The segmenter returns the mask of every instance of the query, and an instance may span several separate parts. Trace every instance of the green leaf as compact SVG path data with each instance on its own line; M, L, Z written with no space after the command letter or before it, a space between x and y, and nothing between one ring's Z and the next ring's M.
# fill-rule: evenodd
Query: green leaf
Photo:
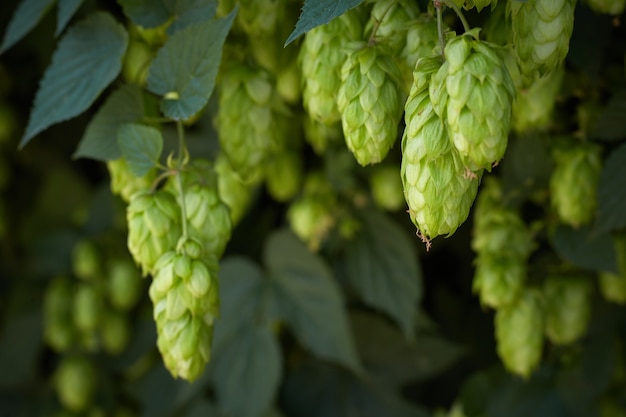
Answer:
M283 319L287 321L301 342L319 356L340 362L352 370L359 371L361 368L357 357L340 290L334 281L328 268L320 258L309 251L303 243L287 230L280 230L270 236L265 245L264 258L270 280L272 281L277 311Z
M124 85L117 90L110 94L106 101L94 116L88 125L73 157L78 158L84 157L104 161L117 159L122 156L118 145L117 138L118 130L121 125L127 123L138 122L144 115L144 105L141 88L134 85Z
M215 325L213 344L215 349L219 349L222 344L227 342L242 327L265 319L269 307L262 303L270 300L263 296L266 290L267 284L262 275L262 271L258 265L245 257L234 256L228 258L221 262L219 275L220 287L220 315Z
M138 177L145 175L151 169L158 164L163 148L163 138L161 132L155 128L138 124L128 123L120 126L118 133L118 144L123 155L126 159L130 170Z
M626 137L626 123L624 123L624 116L626 113L626 90L622 89L614 94L604 108L600 111L593 130L591 134L593 138L611 141L619 140Z
M22 0L15 11L6 30L0 49L0 55L25 36L33 28L37 25L45 14L56 0Z
M178 31L186 27L197 23L201 23L213 18L215 16L217 8L217 0L168 0L167 2L173 22L169 26L167 30L168 35L172 35Z
M107 13L97 12L70 28L60 41L51 63L44 75L39 87L26 131L20 143L21 148L27 144L33 137L53 124L75 117L91 106L99 95L120 72L123 55L126 49L128 36L124 28Z
M56 36L60 35L63 31L67 24L71 18L82 4L83 0L59 0L58 6L57 25L55 33Z
M276 394L282 373L282 358L279 346L269 327L250 324L241 329L231 341L216 352L211 370L220 407L228 414L240 417L258 417L269 407Z
M155 28L167 22L170 17L170 14L168 8L163 0L118 0L118 3L122 6L124 14L134 23L139 26L146 28Z
M294 30L289 36L284 46L286 46L297 38L315 27L325 24L349 10L359 5L364 0L305 0L301 14Z
M391 316L401 327L407 337L412 338L414 334L415 320L419 301L421 297L421 273L413 243L407 238L402 229L382 213L372 210L362 211L363 227L361 232L353 242L348 246L345 260L348 280L359 295L367 304L383 311Z
M617 273L617 263L615 250L611 236L606 232L600 233L588 227L584 227L577 229L565 226L559 226L555 231L552 237L552 244L557 253L564 259L579 267L599 271L611 271Z
M601 231L605 231L622 228L626 225L626 187L624 187L624 178L626 178L626 143L612 152L606 160L600 178L598 186L598 212L596 228Z
M187 119L199 111L205 106L213 91L222 53L222 47L233 21L236 11L232 11L226 18L220 20L212 19L203 23L191 25L175 33L158 52L150 67L148 79L148 90L164 97L161 103L161 109L166 116L176 120Z

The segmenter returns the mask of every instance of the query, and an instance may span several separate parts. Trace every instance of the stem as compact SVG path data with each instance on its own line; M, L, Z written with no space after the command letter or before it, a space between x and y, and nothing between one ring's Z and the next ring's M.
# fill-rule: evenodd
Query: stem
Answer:
M461 21L462 24L464 28L464 31L467 32L471 29L466 19L461 11L453 1L449 0L443 0L445 4L453 10L457 15Z
M183 187L181 171L179 169L176 175L177 179L177 183L180 200L181 211L182 221L182 240L185 241L188 237L188 230L186 209L184 189Z
M436 9L437 21L438 36L441 50L441 56L445 62L444 48L445 50L445 41L443 28L442 7L442 3L438 0L434 0L433 2Z
M184 127L181 120L176 120L179 143L178 159L176 169L176 175L177 185L180 201L182 221L182 236L180 241L185 242L188 237L188 228L184 189L182 179L182 169L186 163L188 158L188 152L185 144Z
M375 42L375 36L380 26L380 25L393 6L395 2L390 1L390 3L386 10L384 12L379 20L377 19L372 29L372 32L368 40L368 45L373 45Z

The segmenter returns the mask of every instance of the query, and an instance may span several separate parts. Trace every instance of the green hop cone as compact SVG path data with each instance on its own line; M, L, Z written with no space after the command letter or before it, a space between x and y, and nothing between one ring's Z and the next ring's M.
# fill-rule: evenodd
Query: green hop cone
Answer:
M217 272L217 263L206 256L202 257L202 248L200 242L189 240L182 246L181 253L169 252L162 256L155 267L156 271L149 293L154 306L154 316L157 326L158 339L157 344L166 366L173 376L193 381L200 376L209 360L213 328L213 323L218 313L219 306Z
M229 209L230 217L233 227L238 223L245 214L251 204L252 196L251 186L242 182L234 171L226 157L222 154L218 154L215 164L215 169L218 175L218 190L220 198Z
M100 324L105 308L103 295L98 286L91 283L78 283L74 297L74 305L73 309L74 313L74 322L76 327L85 333L89 333L95 331Z
M473 291L478 294L481 304L496 309L510 305L520 296L523 291L527 273L525 260L509 256L495 254L483 254L479 255L476 261L476 269L473 284Z
M102 270L100 254L94 242L83 240L76 244L72 252L72 269L75 276L83 280L87 281L95 279L101 275L101 268Z
M564 61L569 49L569 43L573 30L576 0L529 0L524 2L516 1L509 1L507 11L510 16L513 34L513 43L521 73L527 82L546 75L557 68Z
M73 306L74 290L70 280L62 277L59 277L52 280L45 292L43 304L44 318L44 339L51 348L58 352L66 351L73 345L77 337L76 330L73 324Z
M405 98L401 81L401 75L397 65L386 48L378 46L368 46L362 43L356 43L342 68L341 84L337 97L337 104L342 117L342 125L346 144L360 165L374 164L383 160L395 142L398 132L398 125L401 120Z
M531 290L525 290L515 303L497 310L495 317L495 333L497 345L497 352L506 369L527 379L541 361L543 342L544 317L538 294Z
M116 160L107 161L107 165L111 178L111 191L115 194L120 196L124 201L128 203L133 195L139 191L143 191L150 188L157 175L157 173L155 169L150 170L147 174L141 177L137 177L131 172L125 159L123 157Z
M452 38L446 45L445 50L446 61L433 78L430 94L435 108L441 118L447 121L450 137L454 145L462 157L466 166L473 170L484 169L490 170L493 164L502 158L507 147L513 99L515 94L515 87L506 66L491 44L478 40L476 31Z
M333 205L326 201L315 196L302 196L290 204L287 213L287 218L294 233L302 240L307 243L310 249L314 251L318 251L323 241L328 235L336 222L336 217L334 211Z
M599 273L598 278L600 291L605 300L614 303L622 305L626 304L626 275L603 271Z
M588 325L591 313L591 282L584 276L559 276L553 275L547 277L543 285L543 293L545 304L545 329L546 335L553 343L561 345L570 344L584 335Z
M326 124L317 121L309 116L305 116L303 126L305 139L312 147L316 154L323 155L330 144L339 142L343 139L341 123Z
M417 18L420 12L416 2L409 0L374 0L369 20L366 25L365 30L366 33L371 33L374 28L376 29L374 38L377 42L387 44L394 55L400 54L406 45L406 34L410 21Z
M373 199L376 205L386 210L395 211L400 209L405 206L405 202L400 169L396 164L385 164L376 166L369 177L370 187Z
M361 39L363 28L361 17L355 8L332 20L328 23L317 27L306 33L299 53L298 60L301 70L303 106L312 119L327 125L339 121L341 117L336 102L336 95L341 83L341 69L346 59L345 45L349 42Z
M189 187L184 190L184 200L190 236L195 238L202 243L204 251L209 254L218 258L222 255L231 236L232 230L232 225L228 206L221 201L217 188L206 187L199 184L196 184Z
M601 154L602 147L592 144L570 144L566 147L555 149L554 156L556 165L550 179L550 192L552 205L561 220L566 224L576 227L590 223L595 215L597 204L596 191L602 167Z
M302 157L298 151L285 151L272 156L268 162L266 169L266 185L269 193L276 201L285 202L293 199L300 190L303 176L303 164Z
M223 74L220 82L219 111L217 117L217 127L221 148L235 171L244 182L253 182L259 179L263 173L263 166L270 151L277 142L282 142L285 134L285 116L278 111L282 103L275 89L273 77L265 70L260 68L255 69L242 64L234 64Z
M406 34L406 41L404 49L400 53L403 63L400 67L403 75L403 79L408 86L407 91L410 91L413 83L413 72L417 63L420 58L432 57L434 48L438 45L438 32L436 20L429 16L425 16L410 22Z
M153 193L146 192L133 195L127 209L128 237L128 248L136 263L141 265L143 276L154 271L154 266L157 260L162 254L175 248L176 244L182 233L180 222L180 209L173 195L162 189Z
M143 283L140 272L135 264L129 259L123 258L110 261L108 268L108 279L107 284L108 298L112 306L116 309L123 311L127 311L136 305L142 295Z
M602 14L608 14L618 16L623 13L626 6L626 0L586 0L587 5L591 8L594 12Z
M125 312L110 310L103 316L100 328L100 337L102 346L107 353L111 355L117 355L123 352L128 345L131 335L132 329L129 320L129 318Z
M464 7L468 10L474 7L480 12L484 7L490 6L491 10L495 9L498 3L498 0L469 0L465 2Z
M59 400L64 407L73 412L80 412L84 411L92 404L92 400L96 391L97 383L97 372L93 363L87 357L75 355L73 356L67 356L62 359L54 375L54 384Z
M272 33L283 23L286 6L286 0L239 0L239 11L237 14L237 21L246 33L251 37L257 37L267 35Z
M565 72L562 65L544 77L536 80L527 88L517 90L517 98L513 106L512 121L513 128L516 132L521 133L533 129L538 129L542 130L547 129L552 121L552 114Z

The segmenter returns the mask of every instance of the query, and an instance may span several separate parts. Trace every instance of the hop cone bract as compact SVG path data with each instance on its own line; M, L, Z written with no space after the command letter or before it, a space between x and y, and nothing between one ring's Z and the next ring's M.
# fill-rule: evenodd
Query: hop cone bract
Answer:
M401 75L396 63L386 49L376 46L366 46L359 43L348 57L342 68L342 78L337 97L337 104L342 117L342 125L346 144L360 165L364 166L382 161L394 143L398 133L398 125L402 117L403 105L405 98L401 81Z
M107 165L111 178L111 191L115 194L119 195L124 201L128 203L133 195L137 192L149 189L156 178L156 170L151 170L145 175L141 177L137 177L131 172L125 159L123 158L118 158L120 159L108 161Z
M538 295L531 290L525 290L523 294L512 304L497 310L495 317L495 331L498 354L508 370L527 378L540 362L542 353L544 320L542 309Z
M298 58L302 74L303 89L302 94L304 108L312 118L325 124L331 124L340 120L341 116L336 103L336 95L341 82L341 69L346 57L345 46L347 42L359 40L362 36L363 26L360 16L354 9L332 20L328 23L317 27L306 33Z
M157 344L166 366L173 376L183 378L192 381L201 375L210 357L213 324L219 309L217 270L217 262L207 261L205 255L201 261L202 251L200 243L190 240L184 244L182 253L168 252L161 257L155 266L156 272L149 293L154 306L154 318L156 322L158 335Z
M601 156L601 147L593 144L584 144L580 145L573 145L556 150L554 154L556 165L550 180L550 188L552 205L564 223L576 227L589 223L594 217L597 205L596 191L602 167Z
M529 0L525 2L513 1L508 2L508 12L511 18L513 34L513 43L522 75L529 81L547 74L557 68L565 58L569 49L569 42L573 31L574 15L576 0Z
M175 248L176 244L182 233L180 222L180 209L174 197L166 191L160 190L153 193L138 193L133 196L127 208L128 238L128 248L136 263L141 265L143 275L153 272L155 264L161 255Z
M195 184L185 189L185 198L184 200L190 236L195 238L202 243L204 251L218 258L222 255L231 236L232 228L229 209L220 199L217 188Z

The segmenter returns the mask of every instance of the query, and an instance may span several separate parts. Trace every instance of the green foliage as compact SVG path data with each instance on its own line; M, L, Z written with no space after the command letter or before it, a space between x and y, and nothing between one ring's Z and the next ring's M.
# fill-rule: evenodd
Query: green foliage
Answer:
M42 19L44 15L54 2L54 0L23 0L15 11L10 23L6 29L2 43L0 47L1 54L12 46L22 38Z
M293 32L289 36L285 42L285 46L292 42L300 36L318 26L328 23L333 19L343 14L347 11L359 5L364 0L342 0L338 1L324 0L305 0L300 17Z
M117 138L118 144L123 156L126 160L131 171L135 175L139 177L143 176L149 172L154 166L158 164L163 148L163 139L160 131L154 128L137 124L128 123L120 126L118 130Z
M626 145L622 145L613 151L607 159L601 174L598 189L598 202L599 200L597 227L599 231L607 231L622 228L626 225L626 220L623 215L626 205L626 194L621 179L624 175L626 160Z

